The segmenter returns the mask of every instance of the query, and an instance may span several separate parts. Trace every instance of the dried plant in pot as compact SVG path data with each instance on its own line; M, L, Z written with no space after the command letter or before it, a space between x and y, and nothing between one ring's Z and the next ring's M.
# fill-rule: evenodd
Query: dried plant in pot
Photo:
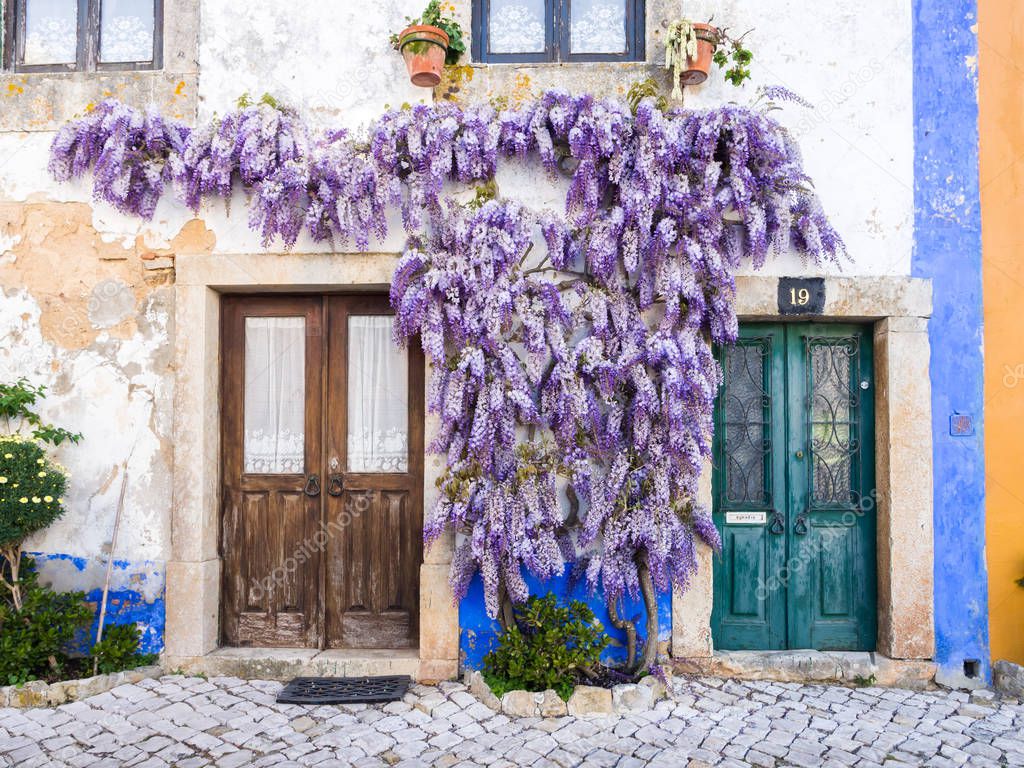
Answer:
M454 6L447 4L442 6L438 0L431 0L419 18L407 18L408 26L401 32L391 36L392 46L403 55L412 83L420 87L434 87L439 84L444 65L454 65L465 50L461 26L445 12L454 10Z

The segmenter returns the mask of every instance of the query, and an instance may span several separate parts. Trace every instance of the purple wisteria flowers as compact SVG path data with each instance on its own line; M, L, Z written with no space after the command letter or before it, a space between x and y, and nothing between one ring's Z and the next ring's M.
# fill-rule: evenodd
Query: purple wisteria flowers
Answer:
M647 99L634 114L621 101L549 91L533 102L498 112L490 106L421 105L384 114L361 142L342 131L311 132L294 113L265 104L245 107L195 130L110 100L61 130L53 143L50 170L60 180L93 172L95 198L147 218L170 185L190 208L243 187L249 194L250 224L269 244L278 236L288 248L304 233L319 242L353 242L360 250L387 233L387 208L399 208L409 239L390 288L398 342L419 339L433 369L428 406L440 421L430 449L447 456L447 466L424 532L429 541L452 529L461 534L450 577L460 599L477 571L482 574L489 614L501 617L505 605L528 597L524 573L547 579L572 562L608 600L686 585L697 567L696 541L720 544L709 513L698 502L697 481L711 454L714 402L722 376L712 348L737 338L734 271L744 258L759 267L772 252L793 248L818 263L841 258L844 244L827 219L802 166L799 150L783 126L763 112L733 105L662 113ZM543 173L570 175L563 213L539 212L502 197L467 206L453 201L452 186L489 182L504 158L538 162Z

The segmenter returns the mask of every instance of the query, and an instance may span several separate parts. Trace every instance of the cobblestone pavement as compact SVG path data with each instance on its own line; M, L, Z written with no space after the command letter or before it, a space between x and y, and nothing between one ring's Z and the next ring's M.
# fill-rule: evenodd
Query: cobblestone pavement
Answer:
M874 688L850 688L707 679L675 679L670 697L649 712L623 716L511 720L479 703L460 683L445 683L438 687L413 686L404 701L378 706L304 707L274 703L281 683L223 678L210 679L164 676L51 709L0 709L0 764L22 766L276 766L489 765L562 766L719 765L792 766L1024 765L1024 706L1014 700L1000 700L990 693L924 692Z

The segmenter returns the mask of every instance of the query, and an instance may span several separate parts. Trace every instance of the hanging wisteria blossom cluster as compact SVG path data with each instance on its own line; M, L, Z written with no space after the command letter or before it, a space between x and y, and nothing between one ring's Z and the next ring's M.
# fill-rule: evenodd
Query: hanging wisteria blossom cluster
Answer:
M697 479L711 451L713 404L722 377L712 347L735 340L734 269L746 257L759 267L771 251L793 248L817 262L838 259L844 249L804 174L799 151L786 130L763 112L732 105L709 110L661 112L647 99L634 114L618 101L550 92L529 104L497 112L492 106L423 105L386 113L362 141L342 131L312 132L290 111L259 104L236 110L196 130L110 100L61 130L53 144L50 171L63 181L93 170L95 198L147 218L169 186L196 211L211 196L227 197L239 184L250 192L250 223L269 245L277 236L290 248L304 232L314 240L368 247L369 236L384 237L389 206L399 207L409 240L390 289L399 342L418 336L433 369L428 406L441 422L431 448L448 456L438 500L425 528L428 541L453 528L462 534L451 571L455 594L462 598L474 573L481 572L489 614L500 615L504 602L526 599L525 571L543 579L560 573L570 560L613 602L623 595L686 585L696 568L695 539L719 544L709 513L697 503ZM538 212L501 197L466 205L455 202L452 189L494 180L499 161L540 162L547 173L570 176L564 213Z

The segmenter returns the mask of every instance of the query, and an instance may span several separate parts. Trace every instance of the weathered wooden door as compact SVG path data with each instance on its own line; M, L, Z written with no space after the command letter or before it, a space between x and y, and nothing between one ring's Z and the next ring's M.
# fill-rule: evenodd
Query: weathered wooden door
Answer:
M232 645L319 647L323 634L319 603L320 552L308 545L319 531L322 513L318 478L322 458L323 360L323 315L321 299L307 297L229 298L224 299L222 329L222 488L223 625L225 640Z
M222 480L223 633L226 644L255 646L395 648L414 646L418 640L419 567L422 557L423 357L417 349L399 349L391 339L391 318L386 296L225 297L222 320Z
M714 518L723 539L723 552L715 561L712 629L715 646L721 649L814 648L824 650L873 650L876 630L875 495L874 482L872 359L869 333L859 326L820 324L753 324L742 327L739 343L722 351L725 382L718 400L714 482Z
M411 646L418 636L418 575L422 554L423 392L423 354L410 354L392 343L393 319L386 296L331 297L329 307L328 394L326 516L329 529L333 531L327 551L326 583L327 647L396 648Z

